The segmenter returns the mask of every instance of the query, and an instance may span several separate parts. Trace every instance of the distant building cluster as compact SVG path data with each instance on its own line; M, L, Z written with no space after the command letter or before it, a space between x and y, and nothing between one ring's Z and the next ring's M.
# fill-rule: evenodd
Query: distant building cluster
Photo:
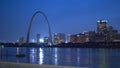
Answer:
M120 41L120 33L117 33L119 32L112 27L113 26L108 26L108 24L107 20L98 20L97 23L97 32L93 31L84 31L83 33L75 34L74 35L70 34L67 35L67 39L68 43L78 43L93 42L107 42ZM54 42L55 46L56 44L65 43L66 40L64 39L66 39L65 34L64 34L58 33L60 34L55 34L54 37Z
M97 22L97 32L95 37L96 39L95 40L99 42L100 41L119 41L120 39L120 35L117 30L112 27L113 26L108 26L108 24L107 20L100 20L98 21Z
M76 34L74 35L70 35L69 33L68 38L68 42L71 43L83 43L91 41L91 42L95 41L95 31L86 31L83 33Z
M54 45L60 44L63 43L78 43L93 42L109 42L120 41L120 33L118 33L118 31L111 26L109 26L107 20L98 20L97 23L97 31L85 31L82 33L72 35L74 34L70 34L66 35L63 33L54 33L53 37L53 41ZM33 40L33 42L38 43L39 44L40 43L44 43L49 45L50 43L50 38L48 37L44 37L42 41L40 38L41 38L40 34L37 34L36 37L36 42ZM19 40L19 44L26 43L23 41L25 41L23 37L22 36Z

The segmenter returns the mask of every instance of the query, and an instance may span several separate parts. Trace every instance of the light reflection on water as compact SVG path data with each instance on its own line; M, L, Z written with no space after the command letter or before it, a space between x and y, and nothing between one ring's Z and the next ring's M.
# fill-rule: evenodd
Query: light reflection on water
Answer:
M35 63L36 52L35 48L31 48L30 51L30 63Z
M44 57L43 53L43 49L41 48L39 48L39 61L38 59L39 64L43 64L43 58L44 60L43 56Z
M84 48L25 48L5 47L6 48L1 48L0 51L0 61L6 61L22 63L40 64L56 65L69 66L77 66L97 68L112 68L116 67L119 68L120 66L120 49L100 49ZM22 53L26 55L26 56L22 58L17 58L15 55L18 53Z

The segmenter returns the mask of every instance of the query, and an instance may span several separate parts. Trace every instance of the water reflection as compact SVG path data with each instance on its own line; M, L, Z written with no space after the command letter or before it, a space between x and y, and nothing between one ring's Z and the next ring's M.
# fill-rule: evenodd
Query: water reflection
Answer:
M19 48L17 46L16 50L16 54L19 54Z
M36 53L35 48L31 48L30 51L30 63L35 63L36 54L34 53Z
M39 58L38 62L40 63L37 64L43 64L44 55L43 54L43 49L41 48L39 48L39 56L38 60Z
M57 54L58 51L56 47L55 49L55 54L54 55L55 59L54 60L56 66L58 63L58 52Z
M100 68L113 68L111 67L116 66L120 67L120 65L118 64L120 60L119 56L120 57L119 53L120 51L120 50L116 49L112 50L108 49L88 49L74 48L70 49L72 48L31 48L30 57L31 58L30 61L31 61L30 63L46 64L58 65L69 66L80 66L85 67Z
M55 65L72 66L89 67L94 68L112 68L117 67L119 68L120 66L120 49L100 49L84 48L18 48L6 47L1 49L0 50L0 55L1 55L0 57L1 61L20 62L23 63L40 64ZM15 55L17 53L22 53L26 55L24 58L16 58Z

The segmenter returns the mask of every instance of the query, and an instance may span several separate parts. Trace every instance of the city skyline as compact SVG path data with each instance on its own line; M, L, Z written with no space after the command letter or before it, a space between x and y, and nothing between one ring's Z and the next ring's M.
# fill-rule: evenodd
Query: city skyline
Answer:
M96 21L100 19L104 19L108 20L108 24L111 25L120 32L120 27L119 29L120 23L119 25L120 19L120 11L119 7L120 5L120 1L118 0L95 0L94 2L92 1L87 0L83 1L75 0L54 0L50 1L48 0L44 1L40 0L35 2L36 1L29 0L31 1L27 0L26 1L22 0L18 1L14 0L8 1L10 0L1 0L0 5L1 5L0 10L1 8L0 15L0 40L3 41L14 41L18 40L20 36L26 37L26 33L30 19L34 13L35 12L38 10L44 11L47 16L52 30L52 34L54 33L58 33L73 34L80 33L86 30L90 31L88 30L96 31ZM41 15L37 15L34 20L34 25L33 23L31 34L31 38L34 38L38 33L43 34L40 36L48 36L46 25L43 23L39 23L41 20L42 18L43 22L45 22L43 18Z

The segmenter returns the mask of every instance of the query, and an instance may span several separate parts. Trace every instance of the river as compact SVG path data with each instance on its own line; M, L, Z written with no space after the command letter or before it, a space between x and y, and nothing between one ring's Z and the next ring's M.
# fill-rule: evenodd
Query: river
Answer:
M38 48L28 47L30 48L22 47L1 47L0 50L0 61L14 62L21 63L39 64L55 65L62 66L70 66L83 67L100 68L120 68L120 49L109 49L99 48L101 49L97 48ZM16 57L16 54L23 54L26 56L24 57Z

